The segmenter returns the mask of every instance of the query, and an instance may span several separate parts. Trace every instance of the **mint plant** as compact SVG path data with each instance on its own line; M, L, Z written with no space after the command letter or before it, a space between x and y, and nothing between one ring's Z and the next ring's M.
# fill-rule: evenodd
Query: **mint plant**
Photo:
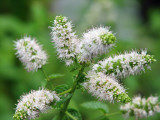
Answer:
M104 102L108 101L112 103L118 102L122 104L120 108L121 113L125 115L125 117L135 116L137 119L150 116L157 112L160 112L160 105L158 101L158 97L152 97L152 96L147 99L139 97L136 97L132 99L128 96L126 89L123 85L120 84L119 79L123 79L132 75L137 75L150 68L150 64L156 61L152 55L147 54L147 50L133 50L129 52L122 54L111 56L102 60L99 59L99 55L105 54L111 50L115 45L117 40L115 34L106 27L102 26L95 28L93 28L82 34L81 39L77 36L75 31L73 31L73 26L71 21L68 21L68 18L64 16L56 16L52 27L50 27L52 31L51 36L55 47L57 51L58 58L66 63L67 67L71 66L73 68L70 72L77 71L75 77L73 77L74 81L71 87L65 84L56 86L54 88L50 89L43 85L43 87L38 90L33 90L28 94L21 96L18 102L15 113L13 117L16 120L34 119L39 117L41 113L47 113L49 109L54 109L60 112L54 115L53 120L82 120L82 116L79 112L74 109L68 108L68 106L76 90L80 89L88 91L92 95L100 101L95 101L87 102L82 104L83 107L93 109L97 109L103 111L104 115L99 118L99 120L106 119L108 115L115 115L115 113L108 113L108 108ZM48 55L37 42L34 38L29 37L25 37L15 42L16 55L20 60L23 64L28 72L33 71L42 70L42 71L46 78L43 80L47 83L51 79L64 76L60 74L53 74L48 76L44 70L43 67L47 62ZM100 60L97 62L95 61L95 57Z

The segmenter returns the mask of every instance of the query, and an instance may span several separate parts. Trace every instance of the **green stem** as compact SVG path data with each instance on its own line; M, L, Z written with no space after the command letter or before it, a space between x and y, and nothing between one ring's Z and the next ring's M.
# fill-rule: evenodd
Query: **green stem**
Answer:
M50 80L46 73L45 72L43 68L41 68L41 70L43 73L47 81L49 81Z
M66 114L67 115L74 120L77 120L77 118L76 118L71 114L67 111L65 112Z
M70 93L72 89L72 88L69 89L63 92L59 93L59 95L64 95L62 94Z
M59 120L63 120L62 119L64 116L69 104L72 97L76 89L78 82L81 78L81 76L83 73L85 67L83 66L81 66L81 69L80 69L78 74L74 82L70 91L70 94L72 94L70 98L64 103L59 115Z

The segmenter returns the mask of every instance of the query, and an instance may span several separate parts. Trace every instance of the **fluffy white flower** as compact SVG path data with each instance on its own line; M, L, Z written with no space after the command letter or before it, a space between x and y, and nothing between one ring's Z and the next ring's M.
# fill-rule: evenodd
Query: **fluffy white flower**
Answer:
M77 37L73 31L72 29L72 25L71 21L69 21L68 22L67 17L61 16L56 16L55 20L54 21L53 27L51 27L52 31L51 33L53 42L54 42L55 47L57 50L59 58L65 61L66 65L68 65L72 64L75 58L75 56L77 53L77 45L79 42L79 41Z
M86 76L89 80L84 83L83 82L84 89L85 87L88 91L90 93L94 96L96 96L99 100L103 100L103 101L107 100L111 102L117 101L118 102L125 102L125 103L130 101L130 99L126 93L125 94L125 89L120 85L114 77L107 76L103 73L99 72L100 73L90 73L92 72L88 73L88 76Z
M147 103L148 102L154 105L157 103L158 99L158 97L155 97L151 96L147 99Z
M55 92L56 91L50 91L42 89L42 90L35 91L31 91L29 94L25 95L24 94L18 102L20 103L17 104L16 111L14 117L14 119L18 119L21 120L26 119L26 118L30 120L31 119L33 119L39 116L40 113L48 112L46 111L52 107L49 105L55 101L59 101L60 99Z
M141 106L142 102L142 98L140 96L136 96L138 97L135 97L132 101L133 104L139 106Z
M109 51L110 48L113 47L116 40L116 38L112 32L111 31L110 32L108 27L101 27L97 28L94 28L83 34L83 35L79 48L80 52L79 57L79 61L82 62L87 62L92 60L92 58L97 57L97 55L103 54Z
M41 68L45 63L46 65L47 58L47 54L42 50L42 46L37 43L36 40L29 37L25 37L15 42L15 49L17 50L16 54L17 56L21 61L24 65L27 70L30 71L37 71L37 69Z
M147 113L144 109L134 108L133 110L136 117L137 118L142 118L147 117Z
M145 98L141 98L141 96L136 96L138 97L134 97L131 102L124 105L122 105L120 106L120 110L123 112L124 116L128 118L128 117L133 116L135 116L138 120L138 118L142 118L150 116L153 116L156 112L160 112L160 105L158 101L158 97L155 97L151 96L146 99Z
M147 54L147 52L145 49L143 52L143 49L141 53L140 53L136 51L126 52L125 54L121 54L113 57L110 57L101 61L99 61L97 65L96 63L93 67L93 71L99 72L101 71L105 73L116 77L120 77L121 78L126 77L130 75L135 75L142 72L143 71L145 71L145 65L148 69L149 68L149 64L155 61L155 58L154 60L153 56Z

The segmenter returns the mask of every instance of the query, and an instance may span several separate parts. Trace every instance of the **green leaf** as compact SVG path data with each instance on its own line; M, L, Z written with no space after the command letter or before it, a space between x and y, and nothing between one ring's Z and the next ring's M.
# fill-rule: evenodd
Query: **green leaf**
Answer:
M109 120L109 118L108 117L103 115L104 116L101 116L94 120Z
M62 84L57 86L54 88L54 92L55 90L57 94L65 91L69 89L70 87L66 84Z
M67 110L68 114L66 114L62 120L82 120L82 116L81 115L77 110L73 109L69 109Z
M49 79L53 79L65 76L62 74L52 74L48 76Z
M58 114L55 116L54 116L52 120L58 120Z
M97 101L89 101L91 102L86 102L80 105L83 107L89 109L94 109L99 110L105 113L108 113L109 111L108 106L104 103Z
M57 112L59 111L55 109L51 109L46 112L48 113L40 113L40 115L37 119L36 117L35 120L46 120L47 117L47 120L52 120L52 118L56 116L56 114L57 116L59 112Z

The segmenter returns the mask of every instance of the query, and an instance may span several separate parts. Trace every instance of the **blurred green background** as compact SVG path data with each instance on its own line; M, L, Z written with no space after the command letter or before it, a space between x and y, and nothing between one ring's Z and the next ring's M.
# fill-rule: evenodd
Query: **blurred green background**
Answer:
M140 94L143 96L156 95L160 96L160 26L160 0L0 0L0 120L11 120L14 113L17 102L21 95L28 92L33 89L37 91L45 79L41 71L35 72L26 72L26 71L20 61L15 57L14 41L19 39L25 35L37 38L47 52L49 56L48 64L43 67L48 74L57 73L65 74L65 77L59 78L53 81L54 86L64 83L71 85L73 81L72 79L72 75L69 70L62 61L58 60L57 57L56 52L51 42L50 29L47 27L51 26L56 15L64 15L70 18L75 25L75 29L80 37L83 31L85 31L93 26L105 25L111 27L111 30L115 32L118 40L116 48L111 51L108 55L122 52L126 50L131 50L137 48L147 48L149 53L154 55L158 62L152 64L152 71L148 70L144 73L138 76L132 76L122 81L127 90L130 97ZM80 105L86 101L97 100L86 92L82 92L79 89L74 96L69 107L77 109L81 113L84 120L93 120L102 114L101 112L93 110L85 109ZM119 104L114 104L106 102L110 109L110 113L115 112L119 110ZM160 114L156 114L155 116L147 118L147 120L160 120ZM122 115L117 115L110 118L110 120L123 120ZM46 118L45 120L50 120L50 118ZM132 120L135 118L129 118Z

